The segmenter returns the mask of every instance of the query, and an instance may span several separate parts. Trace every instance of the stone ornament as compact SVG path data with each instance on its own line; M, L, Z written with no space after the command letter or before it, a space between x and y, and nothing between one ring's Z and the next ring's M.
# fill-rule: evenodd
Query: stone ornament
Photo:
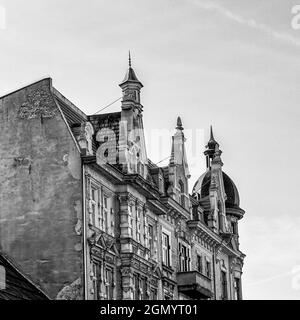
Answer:
M25 102L23 102L19 109L18 117L22 119L32 119L40 117L43 118L52 118L56 115L56 110L55 104L51 95L48 90L40 88L28 94Z

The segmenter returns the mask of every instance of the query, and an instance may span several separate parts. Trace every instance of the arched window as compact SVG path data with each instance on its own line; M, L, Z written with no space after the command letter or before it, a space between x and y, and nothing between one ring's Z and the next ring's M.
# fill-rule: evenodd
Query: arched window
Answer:
M184 184L180 179L179 181L180 197L180 202L181 206L185 207L185 191Z

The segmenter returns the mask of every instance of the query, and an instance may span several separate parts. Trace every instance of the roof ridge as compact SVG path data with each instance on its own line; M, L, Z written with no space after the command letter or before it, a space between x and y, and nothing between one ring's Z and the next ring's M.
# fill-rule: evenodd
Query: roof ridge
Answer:
M28 84L18 88L13 91L7 93L1 96L0 95L0 99L2 99L17 92L29 87L43 81L48 80L50 81L50 86L52 82L52 78L50 77L45 77L47 78L43 78L34 82Z

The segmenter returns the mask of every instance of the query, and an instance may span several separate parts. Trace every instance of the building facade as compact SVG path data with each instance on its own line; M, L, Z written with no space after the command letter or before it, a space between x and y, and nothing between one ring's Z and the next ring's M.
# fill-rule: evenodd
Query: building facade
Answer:
M242 299L242 286L241 279L244 255L239 249L238 223L245 213L240 207L238 190L233 182L222 170L221 152L212 132L205 151L207 170L200 176L190 193L188 182L190 176L185 148L184 128L179 117L172 140L172 148L168 166L160 167L152 162L147 156L143 126L143 109L140 92L143 86L130 64L125 77L120 86L123 93L120 112L91 115L86 115L53 87L51 79L47 78L0 98L0 250L10 256L47 296L53 299L125 299Z

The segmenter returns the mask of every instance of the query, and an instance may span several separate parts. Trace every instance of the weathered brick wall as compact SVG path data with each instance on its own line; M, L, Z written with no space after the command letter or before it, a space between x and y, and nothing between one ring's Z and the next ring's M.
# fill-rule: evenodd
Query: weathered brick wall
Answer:
M52 298L69 299L77 299L82 297L82 253L81 222L82 209L81 196L81 171L80 156L69 130L51 94L51 79L45 79L1 98L0 105L0 248L17 262L31 279L36 283Z

